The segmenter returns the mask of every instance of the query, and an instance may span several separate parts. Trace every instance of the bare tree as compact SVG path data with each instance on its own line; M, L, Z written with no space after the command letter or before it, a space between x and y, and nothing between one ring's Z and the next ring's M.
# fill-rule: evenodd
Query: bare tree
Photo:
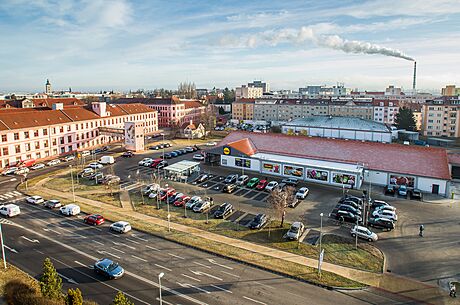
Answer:
M195 83L191 82L185 82L183 83L181 82L178 87L178 95L181 97L189 99L196 98L197 96L196 92L196 88Z
M276 188L276 189L270 192L270 194L267 199L267 203L272 207L272 210L277 218L281 219L281 223L280 227L282 227L284 222L286 205L286 192L283 191L278 188Z

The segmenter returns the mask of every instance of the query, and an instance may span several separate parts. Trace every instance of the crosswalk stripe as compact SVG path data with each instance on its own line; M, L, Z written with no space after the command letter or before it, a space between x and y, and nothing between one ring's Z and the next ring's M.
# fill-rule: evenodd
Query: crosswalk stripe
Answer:
M20 195L21 195L23 194L17 191L13 191L13 193L19 196Z
M13 197L15 197L15 196L8 193L4 194L4 196L5 196L9 199Z
M4 195L0 195L0 200L5 200L8 199L2 196Z

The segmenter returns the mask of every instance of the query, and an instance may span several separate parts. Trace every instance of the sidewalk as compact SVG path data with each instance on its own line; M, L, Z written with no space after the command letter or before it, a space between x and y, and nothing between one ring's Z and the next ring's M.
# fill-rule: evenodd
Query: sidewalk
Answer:
M380 274L368 272L323 262L322 269L383 290L406 297L412 300L428 304L454 304L455 300L449 297L447 292L436 286L432 286L412 279L402 277L388 273ZM172 222L171 229L184 233L231 246L291 262L316 268L318 263L316 259L309 258L268 247L237 239L232 238ZM127 208L114 207L110 204L110 209L115 212L119 212L131 217L137 219L167 228L169 223L165 220L139 213ZM72 199L72 194L62 192L42 187L46 179L38 183L34 188L39 188L44 191L53 196L62 197ZM98 208L104 208L107 204L94 200L81 197L76 195L76 201Z

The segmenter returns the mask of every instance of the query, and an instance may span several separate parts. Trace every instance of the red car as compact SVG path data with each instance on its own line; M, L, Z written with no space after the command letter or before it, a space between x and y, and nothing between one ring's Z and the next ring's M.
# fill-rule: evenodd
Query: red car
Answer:
M162 201L166 200L167 197L170 197L176 194L176 190L172 188L168 188L166 189L161 191L160 196L160 200Z
M84 222L88 224L95 225L100 225L104 223L105 221L104 217L102 215L96 214L91 214L93 215L89 215L84 218Z
M155 159L151 164L150 167L155 168L157 167L159 163L162 163L160 162L164 160L160 158L157 158L159 159Z
M185 196L181 196L179 199L174 202L174 205L178 207L183 206L190 200L190 196L184 195Z
M259 184L256 187L256 189L260 190L264 190L268 183L268 181L266 180L260 180Z

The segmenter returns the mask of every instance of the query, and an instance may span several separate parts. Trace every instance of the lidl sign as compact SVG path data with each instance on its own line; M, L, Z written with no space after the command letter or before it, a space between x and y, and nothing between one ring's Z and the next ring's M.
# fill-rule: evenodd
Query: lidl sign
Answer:
M223 154L225 155L229 155L231 152L230 147L224 147L223 150Z

